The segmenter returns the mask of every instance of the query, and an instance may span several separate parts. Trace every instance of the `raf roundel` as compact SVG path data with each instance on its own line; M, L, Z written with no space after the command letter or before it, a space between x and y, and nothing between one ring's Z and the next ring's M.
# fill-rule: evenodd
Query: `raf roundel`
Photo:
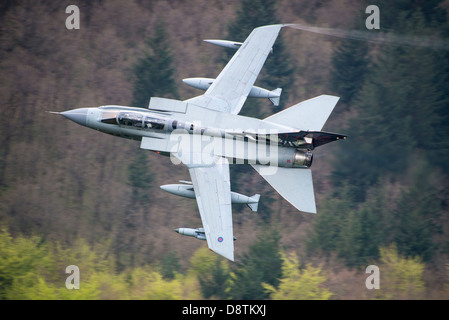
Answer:
M218 242L222 243L220 242L223 242L223 237L219 236L221 237L218 237L217 241L218 239Z

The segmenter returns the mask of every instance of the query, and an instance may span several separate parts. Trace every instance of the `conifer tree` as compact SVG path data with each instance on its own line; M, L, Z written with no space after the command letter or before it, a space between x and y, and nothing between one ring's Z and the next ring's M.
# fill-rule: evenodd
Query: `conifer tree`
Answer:
M329 87L336 95L340 97L340 102L350 105L356 97L362 86L367 72L369 68L370 61L367 55L369 47L366 42L351 40L346 40L341 42L341 43L333 53L331 62L332 66L330 77Z
M198 280L201 286L201 291L205 299L213 298L224 299L228 298L228 294L227 292L229 281L230 275L228 270L223 262L223 259L217 258L211 270L207 272L198 275Z
M397 202L397 208L393 211L391 223L392 225L391 229L394 241L400 254L406 257L419 257L422 261L426 262L430 261L438 248L438 244L436 240L435 235L442 232L441 225L439 220L442 210L441 203L435 183L438 179L431 173L431 169L429 165L425 165L417 170L412 184L408 189L403 191Z
M364 194L367 189L378 181L379 176L390 173L401 174L408 167L410 158L420 150L426 150L425 154L431 162L442 166L443 170L448 170L442 163L447 163L449 152L448 135L449 137L449 113L446 106L448 102L447 93L447 67L444 63L448 55L431 49L390 45L384 44L378 48L378 56L366 76L364 84L356 94L360 97L355 106L358 115L350 121L347 132L351 139L351 144L341 146L333 174L333 180L338 184L346 181L354 187L353 200L364 201ZM394 32L399 34L428 35L435 31L432 23L426 22L426 16L418 9L412 12L407 11L398 13ZM352 168L344 164L352 163Z
M263 231L259 236L256 241L252 244L248 253L242 259L233 275L232 284L230 288L230 296L234 299L267 299L269 295L263 286L263 283L270 285L276 289L282 274L282 260L280 252L280 235L276 228L269 229L265 227Z
M134 84L132 105L139 107L147 107L149 100L152 96L162 96L166 95L167 97L176 98L178 95L176 83L173 77L175 70L173 66L173 57L169 46L170 42L166 32L163 22L158 22L156 26L154 36L149 39L148 43L150 50L144 53L144 57L140 58L134 66L133 70L134 74Z
M137 202L143 205L149 198L149 190L152 186L153 174L149 171L149 167L147 154L147 150L138 150L134 156L134 158L128 168L128 172L129 178L128 183L132 189L132 203Z

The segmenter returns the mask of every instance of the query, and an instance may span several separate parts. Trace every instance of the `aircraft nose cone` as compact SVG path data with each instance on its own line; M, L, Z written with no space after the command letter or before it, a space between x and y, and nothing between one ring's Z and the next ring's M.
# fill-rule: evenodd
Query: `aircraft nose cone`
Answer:
M77 109L70 110L60 113L60 114L66 118L71 120L81 125L86 126L87 122L87 120L88 108L79 108Z

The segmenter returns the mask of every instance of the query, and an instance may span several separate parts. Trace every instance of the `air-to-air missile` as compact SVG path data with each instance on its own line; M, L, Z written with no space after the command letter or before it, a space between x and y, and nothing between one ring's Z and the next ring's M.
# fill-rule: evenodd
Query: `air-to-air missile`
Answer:
M204 228L199 228L195 229L191 228L178 228L174 230L174 231L182 235L193 237L197 238L195 239L206 240L206 238ZM236 237L233 237L234 241L236 240Z
M205 232L203 228L199 228L195 229L191 228L177 228L179 229L175 229L174 231L182 235L184 235L194 237L201 240L206 240Z

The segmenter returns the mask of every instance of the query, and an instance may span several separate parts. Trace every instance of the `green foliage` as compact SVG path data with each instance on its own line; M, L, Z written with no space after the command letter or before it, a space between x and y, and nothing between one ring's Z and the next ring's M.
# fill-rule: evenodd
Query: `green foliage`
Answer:
M359 210L351 212L343 224L338 245L338 256L345 259L348 266L359 266L364 265L370 260L378 257L379 251L378 252L379 245L384 244L386 233L384 228L385 224L383 220L383 212L379 208L375 208L370 202L362 206Z
M148 40L151 51L145 53L143 57L138 60L133 69L134 73L134 85L132 106L147 108L150 97L167 95L174 98L178 96L176 84L174 78L173 57L170 50L170 42L165 29L165 24L160 21L156 26L154 36Z
M190 261L190 272L197 276L207 273L214 265L217 258L213 255L211 255L209 250L206 248L200 248L195 252Z
M129 267L133 267L142 265L148 262L148 251L152 247L143 248L140 244L138 234L143 233L142 229L151 212L151 207L149 204L151 200L150 191L153 185L154 174L150 169L150 163L148 159L148 150L136 149L133 154L132 161L129 165L127 171L128 179L127 184L130 186L131 194L124 202L125 207L121 218L118 223L120 225L118 232L113 234L111 245L113 252L115 253L117 268L121 271Z
M130 277L133 284L129 287L131 299L155 300L172 300L181 299L182 295L182 284L178 279L170 280L164 280L161 274L148 268L142 268L138 267L131 272Z
M34 271L41 269L45 269L52 263L47 259L50 257L42 258L46 248L45 245L41 244L38 238L34 237L29 239L21 237L13 238L5 228L2 228L0 232L0 299L13 299L18 296L20 297L19 287L25 288L33 286L35 279Z
M414 182L408 190L402 192L397 204L397 208L393 211L392 218L392 227L393 241L396 243L399 253L407 257L419 257L426 262L430 261L440 244L435 239L435 235L442 232L439 218L440 218L442 210L440 195L434 183L439 180L431 173L431 167L427 165L419 169L415 175Z
M425 287L423 279L424 265L419 258L405 258L400 256L395 246L391 245L392 246L380 248L380 252L381 264L379 265L380 275L380 289L376 291L376 298L381 299L422 299L423 297Z
M350 187L340 188L338 195L327 200L323 209L317 217L313 230L306 244L308 255L314 254L318 250L329 254L335 252L337 256L344 260L348 266L363 266L370 261L379 257L379 246L383 245L388 242L390 227L390 215L385 207L387 200L383 192L383 187L373 190L369 200L358 206L354 206L347 194L352 191Z
M160 272L164 279L174 279L177 273L179 273L180 269L179 258L176 253L176 252L171 251L164 255L161 262Z
M331 62L333 67L330 74L330 79L329 88L341 98L340 102L350 105L357 97L357 95L362 87L369 68L370 61L368 58L368 52L369 48L368 43L352 40L341 41L341 44L337 47L333 53Z
M254 28L261 26L280 23L276 13L276 0L259 0L253 1L245 0L240 2L240 6L237 10L237 16L234 22L229 25L229 34L232 35L237 36L234 41L243 41Z
M153 176L154 174L149 170L148 151L144 150L136 150L135 154L131 163L128 168L128 183L132 189L132 195L131 206L136 201L142 204L149 200L149 190L152 186Z
M228 293L230 282L229 262L218 255L213 255L205 248L200 248L194 255L191 260L191 265L190 272L196 275L200 284L202 296L207 299L211 298L224 299L228 298Z
M440 247L444 247L444 241L435 236L442 233L441 224L441 216L444 206L441 196L441 192L436 186L439 180L432 171L432 167L425 160L410 174L413 178L407 186L402 187L397 196L392 197L387 195L385 189L391 188L388 180L384 179L375 187L371 189L369 199L357 206L352 203L348 194L352 189L348 187L340 188L336 196L326 200L323 210L317 217L313 230L307 242L307 252L312 255L317 249L329 253L334 252L345 261L348 266L363 266L370 261L375 260L379 257L379 248L392 242L396 243L400 254L409 257L420 257L424 262L429 262ZM420 162L415 159L415 164Z
M0 295L1 299L101 299L100 285L103 280L102 274L107 274L112 271L109 262L105 260L102 253L93 251L82 239L71 249L64 249L59 246L42 243L35 237L27 238L22 236L12 237L4 228L0 233L0 249L1 253L0 268ZM65 277L60 275L65 272L65 267L72 264L77 264L82 273L82 290L68 290L65 286Z
M300 270L300 264L296 255L293 253L287 256L284 252L282 255L283 262L282 267L282 278L280 279L280 283L277 289L273 286L268 284L263 284L264 288L270 293L270 298L276 300L327 300L331 298L332 294L328 289L323 288L323 284L327 280L320 267L315 268L309 264L302 270Z
M175 271L171 272L169 277L149 266L144 266L117 272L113 262L114 258L102 249L101 245L94 249L84 241L80 239L75 246L64 248L58 245L47 245L39 243L38 238L28 238L21 236L14 238L4 228L0 233L0 299L51 299L60 300L125 299L147 299L164 300L190 298L197 299L201 297L225 299L230 297L229 293L235 283L231 282L231 273L228 261L204 248L197 251L192 258L187 275L183 275ZM269 255L280 256L279 252L267 252L260 243L254 243L249 258L253 267L258 264L263 271L258 277L245 279L246 284L263 291L262 282L277 285L278 281L273 275L280 275L281 265L272 259ZM75 265L79 267L80 273L80 289L67 289L65 285L66 278L70 275L63 273L68 265ZM251 292L246 292L246 298L252 299ZM241 264L239 272L244 272L245 266ZM273 250L278 249L278 245L274 247L269 245L269 249ZM174 256L170 255L167 261L174 261ZM264 252L263 259L259 257Z
M436 236L442 229L438 227L440 216L445 208L439 189L444 185L436 176L442 172L447 173L447 163L449 159L448 90L448 55L444 52L414 47L383 45L375 48L366 64L370 65L368 72L362 70L359 79L356 71L348 67L353 54L354 68L360 67L358 59L366 55L364 48L357 47L355 42L351 45L345 42L335 51L333 59L334 75L331 79L331 86L351 102L356 114L348 123L347 133L350 138L347 144L339 146L332 176L338 191L328 200L322 215L318 216L312 236L308 243L309 253L318 248L329 253L334 252L350 266L362 266L371 259L378 259L379 247L395 242L400 254L406 257L418 257L427 262L431 260L441 242ZM388 7L392 10L382 17L382 26L390 25L389 31L397 34L424 35L438 34L447 30L441 19L441 8L431 7L440 1L423 4L407 0L402 3L415 4L410 7L395 4ZM382 195L382 189L394 182L399 180L402 190L393 197ZM377 200L373 202L370 193L374 191ZM347 77L348 82L343 83L343 77Z
M260 237L253 245L246 259L248 266L241 264L233 271L228 261L212 253L205 248L201 248L192 256L186 276L175 271L172 278L166 278L154 268L148 265L119 272L115 270L112 257L108 257L101 246L93 247L80 239L75 246L64 248L58 245L43 244L34 237L12 236L3 228L0 233L0 299L47 300L93 300L106 299L159 300L212 298L217 299L258 299L262 297L265 299L300 300L330 299L334 294L326 288L327 276L321 267L314 267L308 263L303 269L295 253L286 254L277 247L276 256L280 257L280 264L270 258L271 253L261 249ZM420 299L424 297L425 289L423 278L424 264L420 258L400 256L395 245L380 246L379 257L369 261L379 261L380 277L380 290L376 290L374 299ZM76 264L80 270L80 289L67 289L65 285L68 274L64 273L66 265ZM263 272L253 275L258 270L253 267L257 264ZM263 290L264 295L258 290Z
M337 248L338 240L343 230L342 221L346 220L345 218L351 211L350 205L344 196L340 198L331 198L325 202L325 206L321 211L319 215L317 215L313 229L306 243L308 252L309 254L321 249L325 252L335 251Z
M12 237L4 227L0 232L0 299L47 300L82 300L115 299L137 299L166 300L188 298L198 298L196 294L186 291L186 285L190 288L197 286L191 277L183 276L176 273L172 279L164 279L163 275L150 267L139 267L120 273L116 273L112 259L101 247L93 248L81 239L73 247L63 248L58 245L42 244L37 237L26 238L22 236ZM66 278L70 275L65 273L65 268L69 265L77 265L80 271L80 289L66 289Z
M350 121L347 131L351 138L351 146L344 146L339 155L333 175L333 180L338 184L345 180L354 186L354 201L363 201L366 190L378 181L379 176L393 172L397 174L403 173L409 164L410 157L417 149L429 151L430 159L434 164L447 163L449 146L445 138L448 133L448 113L442 105L447 105L447 66L441 61L447 61L447 56L439 52L411 47L385 45L379 49L379 55L362 82L362 76L367 71L362 69L359 80L356 75L357 71L352 72L348 65L352 55L356 56L354 68L359 65L357 51L361 49L360 59L365 54L363 43L358 48L354 41L351 47L345 43L334 53L333 66L336 72L332 78L331 86L346 99L352 100L352 97L358 95L360 99L357 103L357 116ZM426 23L425 15L418 9L412 13L408 11L396 15L395 32L418 34L433 32L431 24ZM345 83L341 77L349 77ZM343 70L354 75L347 76ZM347 162L354 165L350 167L346 166Z
M281 273L282 259L280 253L280 235L276 228L269 229L264 227L264 231L260 233L256 241L251 246L248 253L243 256L236 269L232 274L231 286L229 293L233 299L264 299L268 298L268 294L264 289L262 282L274 287L278 286Z

